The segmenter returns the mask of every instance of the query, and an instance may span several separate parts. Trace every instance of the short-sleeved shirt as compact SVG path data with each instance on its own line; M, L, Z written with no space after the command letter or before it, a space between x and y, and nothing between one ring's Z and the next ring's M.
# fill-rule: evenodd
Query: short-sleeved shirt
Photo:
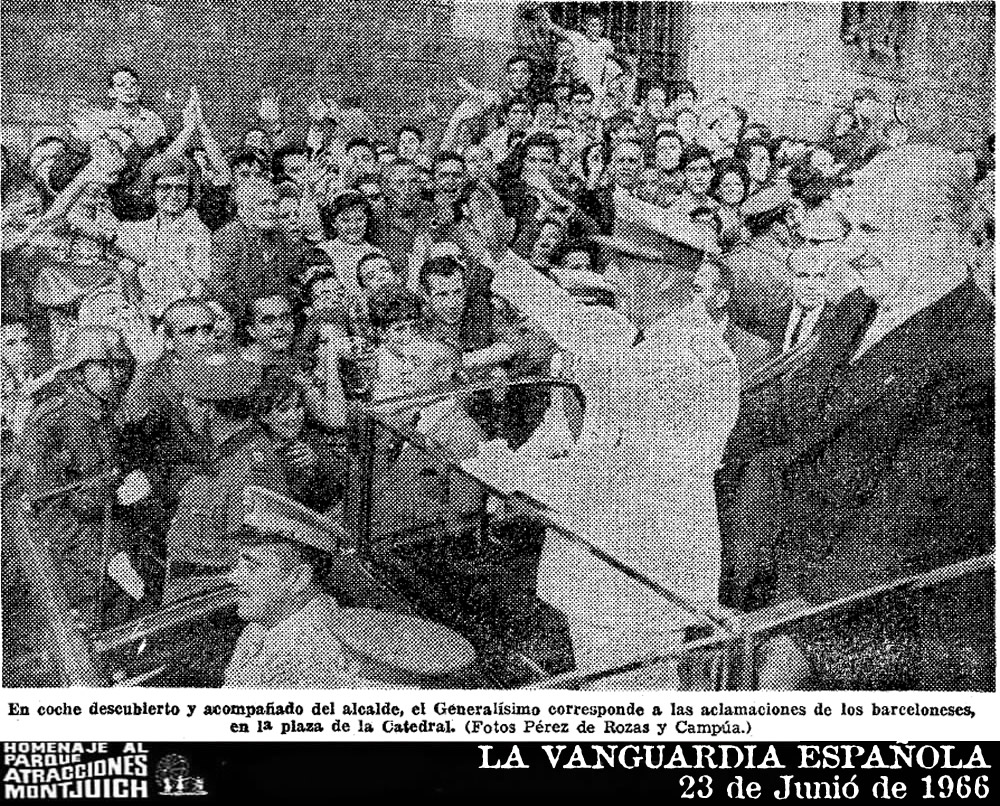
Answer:
M257 623L249 624L239 638L225 675L225 686L231 688L271 689L280 688L360 688L369 685L360 677L357 665L351 661L349 654L333 627L339 607L333 597L319 593L300 610L269 629Z
M193 209L189 209L175 221L165 221L158 215L147 221L122 223L119 230L118 244L128 256L143 259L138 271L139 282L149 311L158 317L170 303L182 298L199 296L203 292L202 282L208 277L210 270L211 240L210 233Z

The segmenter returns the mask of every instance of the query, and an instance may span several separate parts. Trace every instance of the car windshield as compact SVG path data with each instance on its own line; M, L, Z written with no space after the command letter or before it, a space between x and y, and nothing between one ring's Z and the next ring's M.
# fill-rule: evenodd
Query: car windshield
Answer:
M423 616L453 629L472 643L489 686L531 685L580 666L574 651L574 628L584 604L576 600L574 575L597 573L612 587L644 589L651 610L680 614L674 625L680 643L688 624L709 625L707 635L720 626L683 598L619 556L617 528L598 512L613 470L584 441L588 417L585 396L576 385L556 379L530 379L495 388L483 387L446 394L394 399L372 406L361 452L369 461L358 511L346 520L357 525L358 555L369 558L372 572L416 606Z

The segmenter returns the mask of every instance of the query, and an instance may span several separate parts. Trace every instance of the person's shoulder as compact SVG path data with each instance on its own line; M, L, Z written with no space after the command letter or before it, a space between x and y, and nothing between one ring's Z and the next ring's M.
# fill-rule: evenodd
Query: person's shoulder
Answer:
M731 344L749 352L770 352L774 350L774 345L770 342L758 335L747 330L734 322L730 321L726 331L726 340Z
M238 218L234 218L218 228L212 235L213 239L221 242L238 240L246 234L246 228L243 222Z
M335 635L333 629L334 619L340 607L329 594L317 594L306 606L272 630L270 637L277 646L287 645L294 651L295 645L303 646Z
M958 287L939 302L940 310L937 318L945 328L951 330L950 338L938 338L934 340L941 351L951 358L950 363L959 363L968 372L989 377L992 381L994 374L994 326L995 310L993 304L979 287L970 279Z
M29 416L25 425L25 436L27 440L39 441L47 438L64 430L68 422L73 416L72 408L66 395L62 393L57 393L40 401L35 407Z

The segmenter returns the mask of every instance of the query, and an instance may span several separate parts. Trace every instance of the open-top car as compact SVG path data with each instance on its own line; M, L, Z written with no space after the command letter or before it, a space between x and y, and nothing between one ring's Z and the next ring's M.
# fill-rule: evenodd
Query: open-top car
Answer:
M580 519L559 509L560 487L581 483L572 461L587 416L585 399L578 386L561 379L535 378L432 395L395 398L364 406L350 429L348 485L337 512L344 528L344 541L326 586L344 608L378 612L383 630L404 623L409 636L393 648L415 658L434 655L419 642L439 642L442 628L472 650L474 662L422 670L410 662L406 676L392 678L412 686L493 688L598 685L605 679L626 674L631 686L655 685L665 667L687 688L756 688L755 649L773 636L849 629L853 621L897 609L908 597L932 586L939 594L981 577L985 611L992 612L992 554L900 580L823 605L764 609L742 620L702 611L673 590L617 556L579 527ZM88 634L68 606L52 562L38 542L15 475L4 486L4 685L9 686L122 685L218 687L244 623L237 615L237 593L226 576L171 579L157 608L124 624ZM655 649L594 668L577 668L568 616L538 596L539 561L546 541L562 540L602 568L608 580L625 580L688 614L682 640L671 650ZM969 667L969 689L983 688L993 668ZM377 650L369 643L351 647L362 656Z

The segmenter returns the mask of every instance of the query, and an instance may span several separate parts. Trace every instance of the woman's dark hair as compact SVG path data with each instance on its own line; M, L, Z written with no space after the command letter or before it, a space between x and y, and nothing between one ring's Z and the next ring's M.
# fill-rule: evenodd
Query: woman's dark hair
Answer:
M422 288L429 290L429 276L435 276L450 277L456 274L462 274L464 278L464 268L462 264L458 259L451 255L447 255L439 257L433 258L424 262L420 268L419 275L419 283Z
M425 139L425 136L422 130L413 125L407 124L399 128L396 133L397 142L402 133L410 132L415 135L419 143L423 143Z
M654 149L662 138L670 138L679 142L683 148L684 142L683 137L674 129L667 129L657 134L654 141Z
M369 318L374 329L379 332L401 321L409 321L419 319L421 315L421 299L410 290L398 288L392 284L381 289L371 296L368 302Z
M361 193L355 190L349 190L339 193L329 204L324 204L319 207L320 218L327 239L331 240L336 237L336 218L345 211L353 207L361 207L366 215L366 232L365 237L369 238L372 225L372 216L371 209L366 197Z
M607 149L604 141L588 143L581 152L582 171L585 178L590 178L589 154L592 150L596 149L600 150L603 162L606 166L608 162L607 155Z
M698 94L694 85L692 82L686 80L682 80L674 83L669 95L669 101L671 102L676 101L679 96L685 93L691 93L694 98L698 99Z
M678 168L683 171L692 163L702 159L708 159L711 164L712 160L712 153L705 147L695 143L689 143L683 148L680 158Z
M740 180L743 187L743 194L740 204L744 201L749 193L750 179L747 169L743 162L735 159L723 161L716 165L714 174L708 189L708 195L721 202L718 194L723 178L728 174L733 173L737 175Z
M362 137L355 137L347 142L343 151L346 153L357 147L363 147L369 149L372 153L377 154L374 144L368 138Z
M249 149L242 149L233 153L229 158L229 164L230 168L235 170L238 166L244 165L255 164L265 173L269 172L270 166L267 157L260 151Z
M274 176L287 175L284 166L284 161L286 157L295 156L302 156L308 159L310 155L309 150L305 143L291 143L283 146L274 152L271 162L271 171Z
M560 155L560 147L559 143L553 135L547 132L535 132L526 138L519 148L520 152L520 159L518 167L518 174L523 167L523 159L531 148L545 148L551 151L557 163Z

